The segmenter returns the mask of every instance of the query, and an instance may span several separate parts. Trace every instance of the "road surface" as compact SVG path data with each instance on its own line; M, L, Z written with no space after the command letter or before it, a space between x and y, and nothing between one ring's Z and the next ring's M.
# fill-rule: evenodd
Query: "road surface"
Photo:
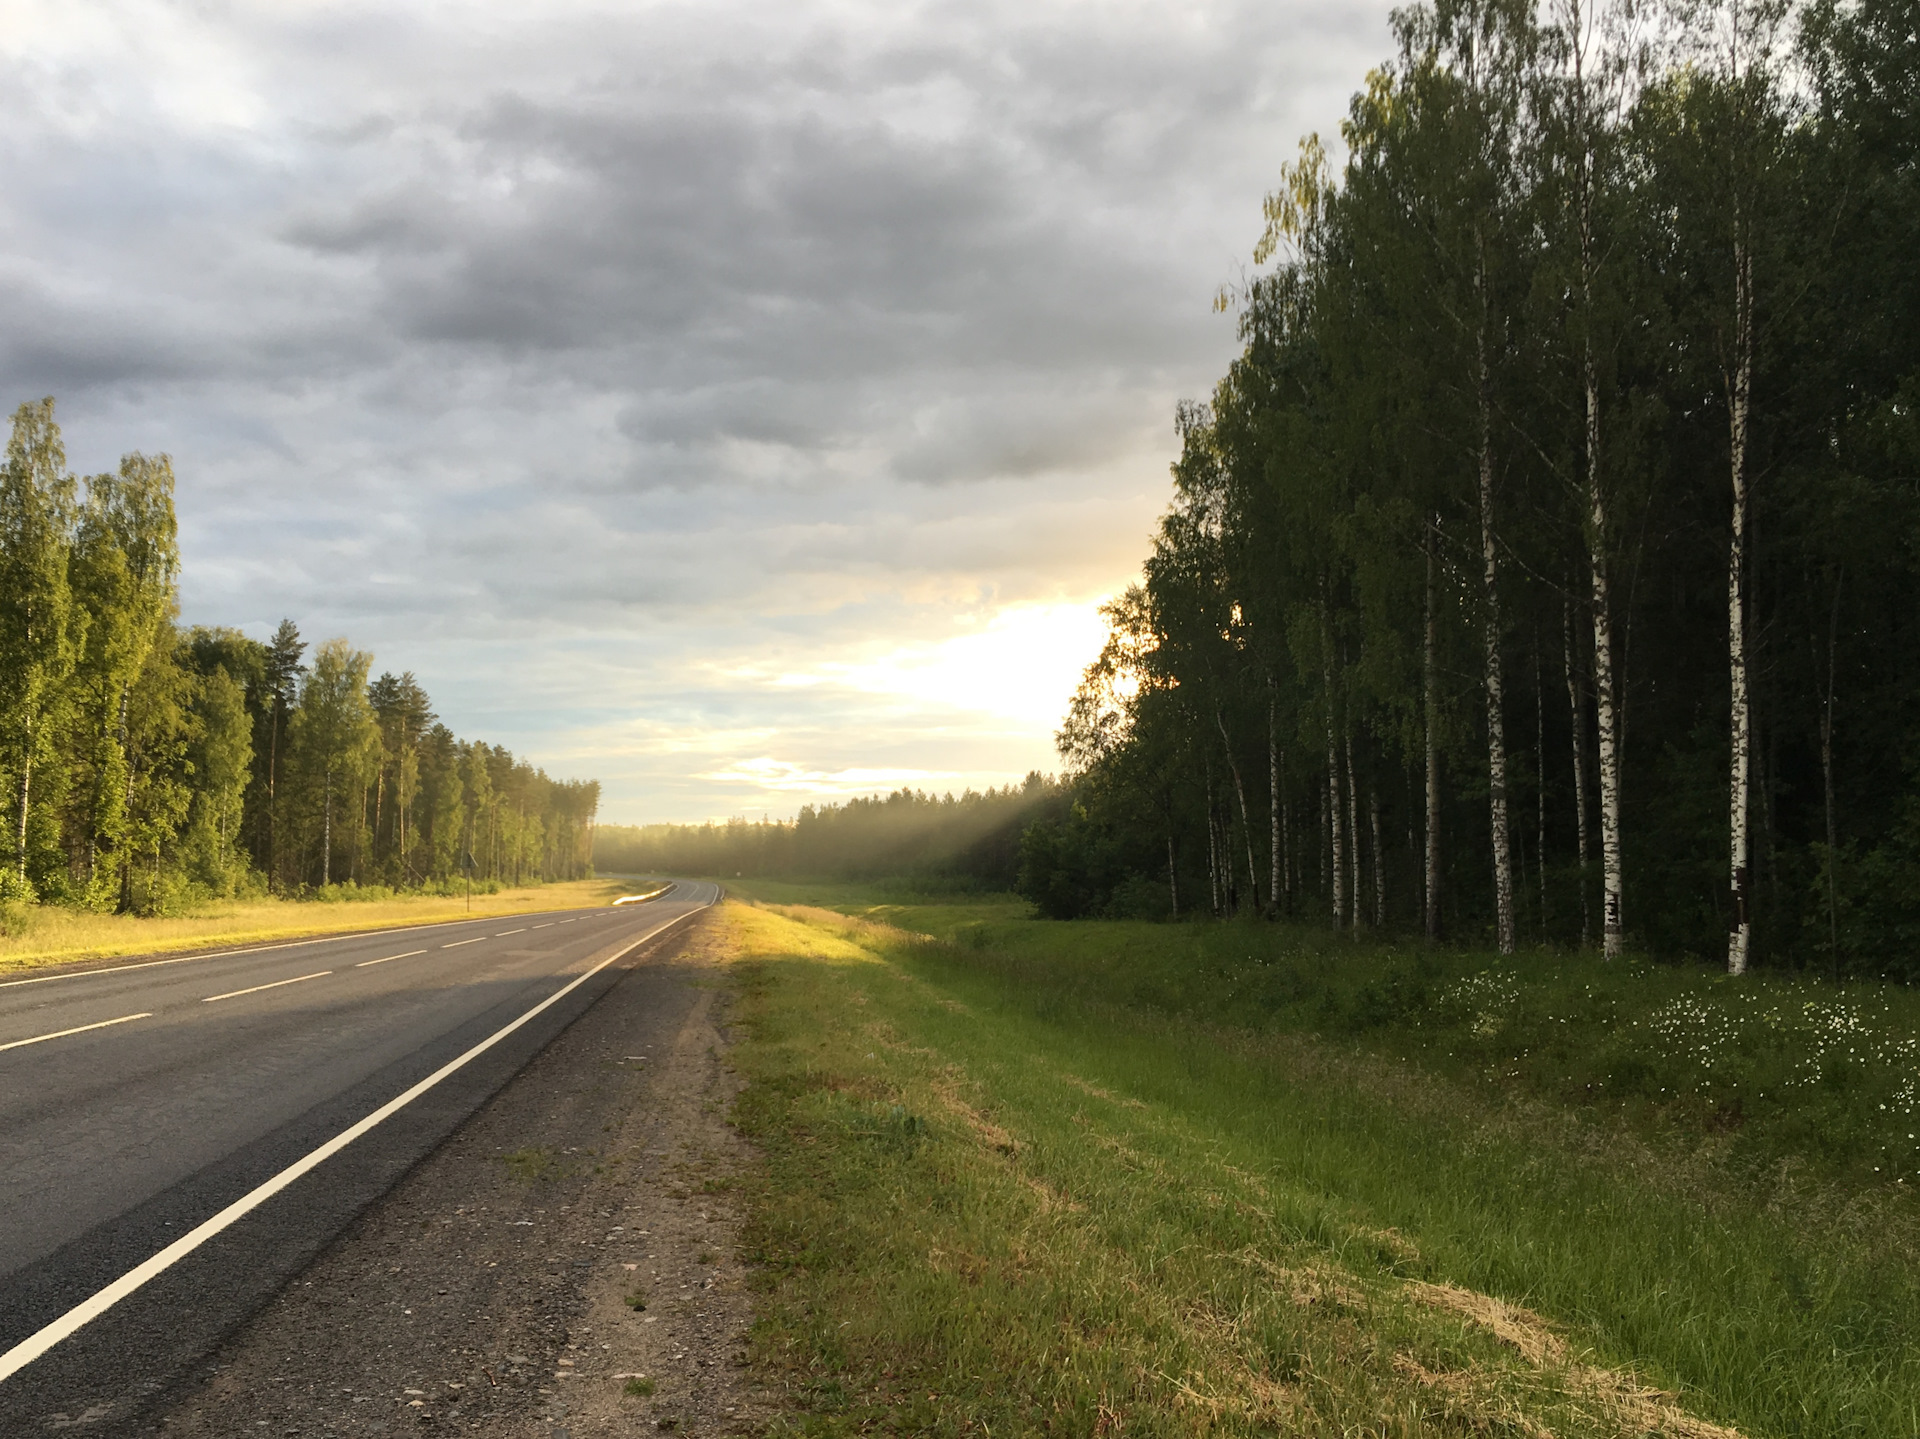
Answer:
M718 898L714 885L685 883L648 904L458 922L0 981L0 1434L121 1416L143 1395L159 1392L301 1269L324 1245L619 978L623 954Z

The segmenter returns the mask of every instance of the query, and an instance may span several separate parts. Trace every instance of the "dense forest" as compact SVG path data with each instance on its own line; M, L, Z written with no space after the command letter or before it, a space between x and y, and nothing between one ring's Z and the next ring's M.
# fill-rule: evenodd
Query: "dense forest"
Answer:
M1690 4L1658 11L1617 1L1442 0L1396 12L1394 57L1369 74L1341 126L1341 159L1310 137L1268 200L1252 278L1221 298L1238 315L1243 348L1208 400L1179 408L1175 491L1139 583L1109 605L1110 635L1058 737L1076 782L1073 812L1030 832L1022 887L1055 915L1148 911L1289 914L1499 947L1549 942L1866 973L1920 976L1920 265L1920 7L1910 0Z
M114 473L71 476L51 398L17 409L0 478L0 787L6 819L0 899L156 914L198 899L262 892L330 895L445 885L455 878L517 883L588 874L599 784L557 781L502 748L454 737L411 673L369 679L373 657L336 638L309 649L289 621L266 644L233 630L177 625L174 478L168 458L128 454Z
M1016 878L1022 832L1038 817L1064 810L1064 790L1053 781L1034 772L1019 786L936 796L908 789L802 809L794 820L695 825L598 826L592 853L597 870L607 873L858 879L912 877L975 881L1006 889Z

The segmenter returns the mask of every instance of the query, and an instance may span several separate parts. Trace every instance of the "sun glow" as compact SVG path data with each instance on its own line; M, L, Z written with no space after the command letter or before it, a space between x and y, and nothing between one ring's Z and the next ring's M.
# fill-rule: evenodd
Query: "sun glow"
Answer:
M861 691L993 715L1050 730L1062 720L1084 668L1097 657L1106 636L1097 601L1084 604L1026 605L1001 610L981 629L945 640L905 646L863 662L825 662L809 673L781 676L781 684L835 684Z
M946 780L950 788L955 776L947 772L907 768L851 768L829 771L764 756L738 761L699 777L731 784L744 784L781 796L797 794L832 799L904 788L925 788Z

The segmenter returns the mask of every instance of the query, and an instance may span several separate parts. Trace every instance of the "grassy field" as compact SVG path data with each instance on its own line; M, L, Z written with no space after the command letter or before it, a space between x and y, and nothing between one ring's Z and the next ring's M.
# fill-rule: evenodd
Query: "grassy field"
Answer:
M1718 969L1545 951L1502 958L1491 953L1341 938L1318 929L1260 923L1156 924L1036 921L1015 896L962 899L858 886L811 887L754 882L750 892L767 900L810 902L941 938L987 956L1012 981L1067 996L1094 991L1134 1009L1246 1029L1304 1034L1415 1065L1497 1099L1524 1098L1625 1126L1651 1142L1676 1142L1709 1153L1721 1167L1766 1176L1788 1171L1859 1192L1920 1182L1920 991L1879 983L1835 985L1813 976L1757 971L1735 981Z
M1809 1023L1795 1004L1856 1005L1870 1034L1899 1024L1905 996L1845 996L1775 981L1729 997L1701 974L1647 968L1598 973L1570 957L1532 956L1505 970L1483 956L1408 954L1247 926L1056 925L1024 919L1023 905L751 884L762 905L730 904L743 999L741 1123L768 1156L749 1231L768 1286L755 1352L799 1397L810 1432L1461 1434L1920 1435L1920 1226L1898 1176L1794 1150L1819 1114L1879 1113L1870 1076L1767 1090L1795 1074L1779 1026ZM1714 1035L1726 1013L1763 1015L1701 1058L1672 1021L1691 1004ZM1589 1095L1651 1054L1664 1056L1628 1097ZM1751 1110L1732 1111L1708 1087L1754 1084Z
M89 913L48 906L10 912L0 942L0 973L92 958L178 951L340 932L398 927L473 916L494 916L606 904L632 889L632 881L614 878L558 883L472 895L470 911L463 896L407 896L359 902L292 901L274 898L210 903L187 915L161 918Z

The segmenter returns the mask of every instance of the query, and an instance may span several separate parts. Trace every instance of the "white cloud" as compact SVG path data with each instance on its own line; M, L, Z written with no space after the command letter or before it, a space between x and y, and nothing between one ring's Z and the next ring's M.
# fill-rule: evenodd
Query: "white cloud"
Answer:
M11 4L0 47L10 118L0 149L0 395L58 395L75 465L101 469L127 448L171 451L181 478L186 620L269 629L284 613L315 638L346 632L387 666L416 670L456 729L510 743L556 771L601 776L611 819L693 818L841 792L859 773L995 784L1051 762L1050 731L1096 641L1089 606L1130 579L1166 491L1173 401L1205 392L1235 348L1232 325L1208 307L1259 233L1259 199L1305 129L1329 131L1386 39L1386 3L890 3L222 4Z

